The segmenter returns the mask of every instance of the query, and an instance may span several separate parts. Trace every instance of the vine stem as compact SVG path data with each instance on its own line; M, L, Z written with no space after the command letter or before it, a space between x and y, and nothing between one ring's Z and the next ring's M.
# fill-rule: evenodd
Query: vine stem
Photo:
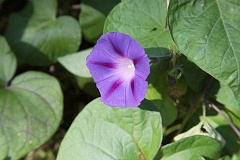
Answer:
M182 123L182 125L180 129L178 130L177 134L180 134L182 132L190 118L191 118L194 112L197 108L203 99L203 98L208 90L213 80L214 80L213 77L210 77L207 81L207 82L202 91L200 95L190 109L188 113L184 119Z
M240 132L237 128L227 116L214 104L213 103L209 103L210 108L211 107L223 117L227 122L233 130L237 135L240 139Z
M178 125L175 125L169 128L164 131L164 136L166 136L177 130L181 128L181 124L176 124Z
M176 54L176 45L173 41L172 44L172 64L174 69L176 66L177 55Z

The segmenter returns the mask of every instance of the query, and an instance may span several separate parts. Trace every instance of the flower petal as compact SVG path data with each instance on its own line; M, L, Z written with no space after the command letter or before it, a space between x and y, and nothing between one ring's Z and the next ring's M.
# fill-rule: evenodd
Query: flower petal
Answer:
M147 84L146 79L149 74L150 70L149 62L144 50L134 39L129 36L122 33L115 32L111 32L101 36L90 54L87 58L87 65L93 78L96 83L101 95L101 101L108 105L112 106L121 107L137 107L143 99L146 93L147 88Z
M141 101L144 99L147 89L148 85L147 81L146 81L140 77L136 76L131 80L130 84L126 90L126 106L133 107L139 106Z
M146 55L144 56L143 56L139 58L134 60L135 72L135 74L139 76L140 77L145 80L148 76L150 73L150 69L149 60Z
M145 57L146 55L144 49L137 41L130 37L129 42L128 52L127 50L128 54L128 58L132 60L135 60L140 58L141 57Z
M126 82L125 82L118 76L112 76L98 83L97 84L97 88L99 89L101 96L101 101L110 106L112 106L125 107L126 106L125 99L126 99L125 92L126 86Z
M135 107L139 106L141 101L144 99L146 92L148 84L146 81L141 78L137 76L136 76L130 81L125 81L120 78L122 77L117 76L113 76L98 83L97 84L98 89L99 89L101 96L101 101L110 106L115 106L123 108L128 107Z
M97 62L88 61L87 63L87 67L88 67L93 78L95 83L99 83L98 82L103 80L114 75L119 74L115 71L117 71L115 68L115 64L109 63L109 64Z

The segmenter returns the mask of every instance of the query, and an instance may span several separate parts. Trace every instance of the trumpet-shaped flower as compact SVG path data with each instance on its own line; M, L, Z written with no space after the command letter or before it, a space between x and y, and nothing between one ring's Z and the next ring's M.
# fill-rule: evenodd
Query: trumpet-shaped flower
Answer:
M101 36L98 40L96 44L90 54L87 58L87 66L100 92L101 96L101 101L107 105L112 106L124 108L127 107L137 107L144 98L147 88L148 84L146 79L149 74L150 70L149 61L145 53L143 48L134 39L127 35L122 33L116 32L111 32Z

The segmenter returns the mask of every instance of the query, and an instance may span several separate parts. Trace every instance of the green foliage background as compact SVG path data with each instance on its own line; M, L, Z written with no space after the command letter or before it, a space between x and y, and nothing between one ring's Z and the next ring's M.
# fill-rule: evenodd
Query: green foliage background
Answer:
M168 160L179 159L193 160L198 159L217 159L230 160L240 159L240 101L240 0L171 0L169 4L167 0L81 0L17 0L0 0L0 159L44 160L89 159L140 159L153 160L164 159ZM144 48L151 61L151 72L147 80L149 84L145 99L137 109L122 109L114 108L104 105L99 99L99 93L87 68L85 59L100 36L108 32L122 32L129 35L138 41ZM184 138L174 142L174 137L179 134ZM197 129L199 123L205 124Z

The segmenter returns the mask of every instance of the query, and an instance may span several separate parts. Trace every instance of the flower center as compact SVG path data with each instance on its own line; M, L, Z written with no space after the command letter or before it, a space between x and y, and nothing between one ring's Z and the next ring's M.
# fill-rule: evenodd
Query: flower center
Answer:
M121 75L122 73L122 77L125 79L130 79L134 76L135 72L135 67L133 61L128 59L124 59L121 63L122 64L119 64L118 68L120 72Z

